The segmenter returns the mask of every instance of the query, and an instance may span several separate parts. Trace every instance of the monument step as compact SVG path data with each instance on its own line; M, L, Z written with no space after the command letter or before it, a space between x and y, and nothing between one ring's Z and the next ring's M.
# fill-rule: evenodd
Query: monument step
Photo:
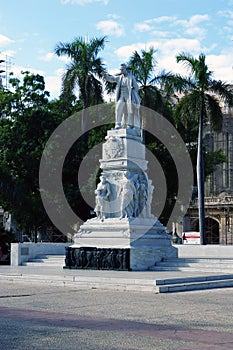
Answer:
M172 285L186 283L208 282L223 280L233 280L233 274L224 274L222 275L211 275L201 276L183 277L171 278L163 279L159 279L155 281L156 285Z
M233 262L207 262L203 261L205 262L173 262L175 263L167 262L159 263L155 266L165 266L163 267L169 266L167 267L171 266L176 267L174 266L181 267L203 267L207 268L212 267L229 268L233 268Z
M150 268L150 270L155 271L192 271L213 272L223 272L233 273L233 259L205 258L178 258L174 259L173 257L169 259L165 259L162 261L157 263L154 267Z
M228 262L233 263L233 257L232 259L230 258L164 258L162 262L176 262L178 261L182 263L189 262L202 262L200 263L207 262L215 263Z
M202 290L211 289L222 288L226 288L233 287L233 278L229 278L231 279L207 281L200 282L202 281L194 282L186 282L179 284L173 283L175 284L168 284L163 286L159 286L159 293L166 293L187 291Z
M65 256L66 255L39 255L32 259L29 259L29 261L23 263L22 265L25 266L64 266Z
M16 273L7 275L5 274L0 274L0 280L7 282L16 283L45 284L57 286L77 288L78 289L102 289L107 290L130 291L142 292L165 293L199 290L233 287L233 275L228 274L222 275L191 277L163 279L148 278L150 279L136 278L108 277L81 275L65 275L29 274L25 273L15 274Z
M229 269L221 268L207 268L201 267L203 268L191 267L163 267L159 266L159 267L150 268L150 271L161 272L173 272L177 271L190 272L195 272L212 273L233 273L233 268Z
M8 276L0 274L0 280L16 283L44 284L46 284L57 286L70 287L80 289L100 289L107 290L130 291L139 291L159 293L159 288L155 284L154 280L135 279L121 278L108 278L88 276L69 276L43 275L24 274L16 275L8 275Z

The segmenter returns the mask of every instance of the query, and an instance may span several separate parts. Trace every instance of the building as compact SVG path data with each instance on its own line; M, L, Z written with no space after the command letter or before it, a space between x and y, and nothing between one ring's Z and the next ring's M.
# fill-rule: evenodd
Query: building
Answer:
M223 105L223 115L224 113L222 132L214 132L211 128L207 126L205 134L205 142L210 151L214 151L222 149L227 161L218 165L217 165L215 170L207 179L205 185L205 214L206 236L206 244L233 244L233 108L230 109ZM193 200L183 220L183 232L190 231L199 231L198 206L197 200Z

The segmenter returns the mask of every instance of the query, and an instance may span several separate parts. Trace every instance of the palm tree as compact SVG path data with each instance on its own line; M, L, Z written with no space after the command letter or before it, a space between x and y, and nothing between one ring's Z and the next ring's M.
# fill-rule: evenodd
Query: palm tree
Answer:
M62 96L64 100L69 99L73 95L76 88L78 89L80 99L82 103L83 111L83 123L86 122L85 117L85 109L90 106L96 104L103 102L103 92L101 80L101 72L103 72L104 68L102 60L98 55L100 50L103 49L106 41L106 36L99 38L94 38L87 41L83 37L75 38L71 43L67 42L63 43L59 42L55 48L55 54L58 56L67 56L71 61L67 66L67 68L63 76L62 87Z
M172 121L172 112L169 99L164 94L163 84L164 78L168 75L163 70L157 74L157 62L155 57L156 51L152 45L148 50L141 50L139 54L136 50L129 59L128 65L134 74L139 84L139 94L141 98L141 106L148 107L141 112L142 122L142 135L143 141L151 151L155 153L157 158L161 162L168 186L167 187L167 197L166 204L161 215L160 220L166 225L171 213L175 201L174 199L177 189L175 178L173 174L173 170L176 171L174 164L166 147L160 140L152 135L149 131L156 128L155 111L164 116L167 120Z
M151 46L148 51L144 50L141 50L141 54L136 51L133 53L129 61L128 65L134 74L139 84L139 92L141 99L141 104L144 106L163 114L169 118L169 114L167 106L165 101L159 88L157 84L161 82L163 77L164 73L156 77L154 70L157 63L154 57L156 50Z
M200 54L198 59L193 57L190 54L182 53L176 56L177 63L182 62L190 71L190 76L187 78L177 75L168 77L167 82L169 87L180 92L184 93L184 97L180 101L179 109L181 118L197 117L199 126L198 131L197 167L197 181L198 193L199 215L200 244L205 244L205 224L204 201L204 172L203 149L203 131L204 123L208 120L212 125L214 130L221 130L222 124L222 112L219 103L220 99L229 106L232 106L233 100L233 95L226 83L212 79L212 73L206 64L204 54Z

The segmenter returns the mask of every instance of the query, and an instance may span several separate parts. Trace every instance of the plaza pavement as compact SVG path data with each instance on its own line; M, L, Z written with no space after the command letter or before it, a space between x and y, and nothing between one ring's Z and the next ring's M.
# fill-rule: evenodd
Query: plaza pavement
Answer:
M85 271L62 270L57 268L43 269L37 269L37 273L41 278L41 282L25 282L18 279L16 284L13 276L20 274L35 274L35 268L2 266L0 270L0 276L11 276L10 280L0 278L0 350L10 349L39 350L81 350L130 350L134 349L143 350L204 350L208 349L215 350L233 349L233 290L229 288L165 294L158 294L142 291L124 291L84 288L77 288L68 284L63 286L55 283L42 283L43 276L53 273L55 277L61 275L72 276L76 274L87 274ZM156 277L154 272L145 272L141 273L133 272L116 272L125 275L130 274L143 278ZM98 272L106 276L115 272L99 271L89 271L89 276L95 276ZM176 276L178 272L170 272L169 277ZM161 277L165 274L161 272L155 274Z
M94 289L130 291L142 291L156 293L161 293L182 291L229 287L233 287L233 274L227 273L212 273L196 271L191 268L185 271L133 271L92 270L79 270L63 268L63 263L60 265L50 265L42 264L38 265L33 263L28 266L0 266L0 282L24 283L39 284L44 284L68 287L80 289Z

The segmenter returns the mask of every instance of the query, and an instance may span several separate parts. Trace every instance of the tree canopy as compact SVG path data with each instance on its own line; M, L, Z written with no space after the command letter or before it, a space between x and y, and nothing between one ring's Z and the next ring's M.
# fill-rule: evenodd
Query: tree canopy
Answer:
M63 117L62 113L58 113L54 108L54 103L50 103L48 99L49 94L45 89L44 79L42 76L23 72L23 77L22 82L18 79L12 77L10 81L14 89L13 91L4 90L0 90L0 100L2 104L1 112L4 117L0 119L0 170L1 174L0 181L0 197L4 207L12 213L20 228L34 233L36 238L36 233L39 227L43 228L50 224L41 201L39 189L39 179L38 179L40 159L46 142L51 133L60 123Z

